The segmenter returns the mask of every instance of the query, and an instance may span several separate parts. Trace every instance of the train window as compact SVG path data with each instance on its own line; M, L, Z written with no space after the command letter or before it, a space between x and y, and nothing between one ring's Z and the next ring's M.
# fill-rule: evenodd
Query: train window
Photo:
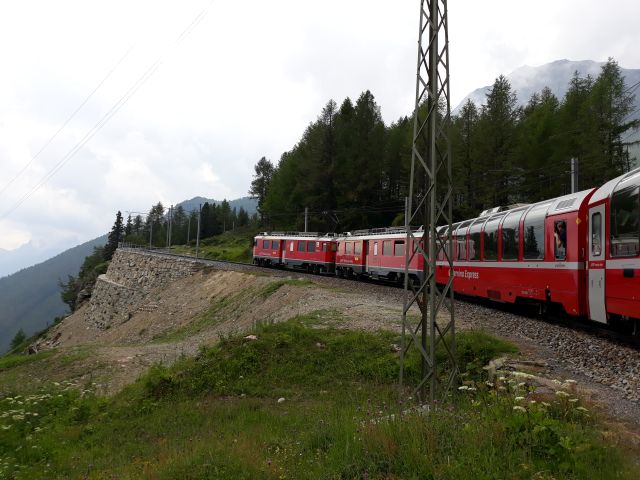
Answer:
M621 257L636 256L640 254L640 185L633 185L613 193L611 200L610 239L611 256L615 257Z
M396 240L398 241L394 241L394 256L404 256L405 252L404 249L404 245L406 243L402 240L403 241Z
M322 244L322 252L327 252L327 244L328 243L324 242Z
M333 243L331 245L331 252L336 252L337 250L337 244Z
M382 255L385 256L392 256L392 247L391 243L393 243L389 240L387 241L383 241L383 250Z
M354 247L354 254L357 255L361 255L362 251L362 242L355 242Z
M554 255L556 260L566 260L566 244L567 240L566 221L562 220L554 222Z
M298 243L297 250L301 252L303 252L305 251L305 247L306 243L307 242L301 241L296 242Z
M498 258L498 228L502 217L491 218L485 225L484 230L484 260L491 261L496 261Z
M353 253L353 242L345 242L345 254L348 255L352 255Z
M376 242L378 241L374 242L374 246L373 247L374 251L374 255L377 256L378 254L378 242Z
M290 252L293 252L294 250L294 243L296 243L292 240L291 239L289 246L290 244Z
M518 260L519 254L519 225L522 214L522 210L518 212L513 212L507 215L502 225L502 260Z
M545 219L549 205L548 203L533 207L526 215L524 223L524 259L535 260L540 260L544 259L545 253Z
M278 240L274 240L273 242L272 240L272 249L279 249L279 242Z
M469 230L468 258L470 261L474 261L480 260L481 236L482 236L481 229L485 219L476 220Z
M316 251L316 242L312 241L308 241L307 244L307 251L312 253Z
M602 216L599 212L592 215L591 220L591 230L592 234L591 239L591 249L593 257L597 257L601 256L602 252Z
M263 249L269 249L270 247L270 241L268 240L263 240Z

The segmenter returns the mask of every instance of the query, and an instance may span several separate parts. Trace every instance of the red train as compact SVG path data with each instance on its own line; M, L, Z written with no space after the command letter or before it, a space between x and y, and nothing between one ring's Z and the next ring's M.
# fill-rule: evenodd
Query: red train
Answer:
M452 227L455 292L502 302L535 302L544 307L559 306L571 315L587 317L596 322L607 323L626 318L640 325L640 169L636 169L597 188L506 210L493 209L476 218L456 223ZM319 273L324 272L344 276L364 276L402 281L404 276L406 230L397 228L388 228L351 232L339 236L304 233L266 233L255 236L253 253L254 263L303 269ZM440 283L446 283L449 265L440 253L437 263L436 279ZM419 280L422 274L422 255L415 255L409 266L409 274ZM440 233L445 236L447 227L440 227Z

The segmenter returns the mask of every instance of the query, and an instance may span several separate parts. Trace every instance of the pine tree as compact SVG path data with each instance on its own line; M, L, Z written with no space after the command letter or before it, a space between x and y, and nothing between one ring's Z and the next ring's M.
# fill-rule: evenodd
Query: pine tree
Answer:
M254 168L255 174L250 186L249 193L250 197L258 199L258 211L262 217L264 214L264 203L274 172L274 167L272 163L263 156L257 163Z
M111 260L112 257L118 247L118 244L123 240L124 236L124 231L122 214L119 210L116 215L116 219L110 233L109 232L107 243L104 249L104 260L107 261Z
M11 350L13 350L20 346L26 339L27 337L25 333L22 328L20 328L13 338L10 345Z

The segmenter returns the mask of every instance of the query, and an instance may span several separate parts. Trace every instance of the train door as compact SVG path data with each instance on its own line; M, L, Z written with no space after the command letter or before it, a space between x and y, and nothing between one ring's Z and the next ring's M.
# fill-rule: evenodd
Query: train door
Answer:
M605 266L606 264L604 242L605 236L605 204L601 204L589 209L589 229L588 246L589 250L588 263L588 290L589 316L591 320L603 323L607 323L607 318L605 304Z

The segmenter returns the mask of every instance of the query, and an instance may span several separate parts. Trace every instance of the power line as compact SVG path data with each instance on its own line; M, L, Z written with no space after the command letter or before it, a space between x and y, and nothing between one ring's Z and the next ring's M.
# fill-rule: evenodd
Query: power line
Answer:
M27 163L0 191L0 196L7 190L9 186L19 178L33 163L39 156L53 141L85 105L117 69L120 65L128 56L135 46L133 44L116 64L98 84L93 90L65 121L53 135Z
M5 218L18 208L37 191L61 169L67 162L77 154L79 150L105 126L108 122L130 99L139 89L155 72L161 64L168 50L168 48L159 56L153 64L149 66L143 74L111 108L85 135L32 189L23 196L0 216L1 219ZM212 0L192 21L182 32L177 38L172 46L174 48L192 32L201 22L214 0Z

